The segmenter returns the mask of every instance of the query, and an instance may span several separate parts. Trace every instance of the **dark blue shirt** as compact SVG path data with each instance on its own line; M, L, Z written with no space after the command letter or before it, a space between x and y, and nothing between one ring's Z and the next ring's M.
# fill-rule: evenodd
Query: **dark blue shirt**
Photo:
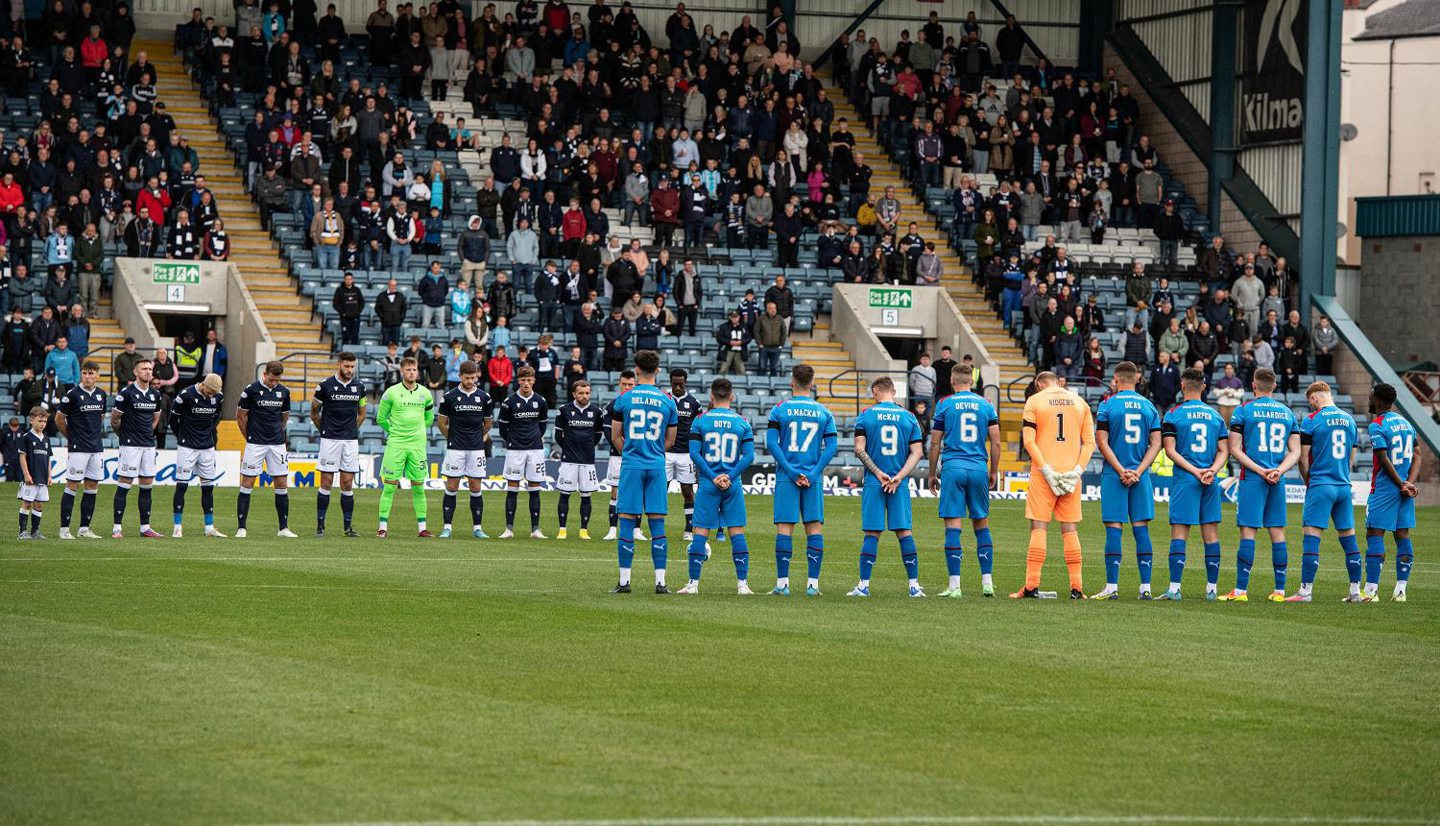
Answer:
M604 407L604 416L602 424L606 440L609 444L612 454L617 456L621 453L620 448L615 442L612 435L612 423L616 420L617 416L616 404L619 397L614 398Z
M443 396L437 412L448 419L447 449L472 452L484 449L485 422L491 418L492 401L488 393L478 386L469 394L458 386L447 391Z
M27 431L21 441L20 454L25 462L33 483L37 485L45 485L50 483L50 450L48 438L42 434L38 435L33 431Z
M314 403L320 406L320 438L334 440L358 440L357 408L365 395L365 385L356 378L344 383L337 376L329 376L319 384L314 395Z
M703 413L704 409L701 403L691 394L687 392L684 396L675 397L672 393L667 393L675 403L677 419L677 429L676 436L673 446L667 452L685 454L689 452L689 440L691 426L695 418Z
M543 435L548 419L548 408L544 399L537 393L532 393L528 400L517 393L512 394L502 403L497 425L508 450L543 450Z
M76 385L69 390L61 401L57 411L66 415L67 438L69 451L76 453L98 453L102 451L102 421L107 405L107 394L98 386L87 392L82 386Z
M154 387L142 390L135 383L127 384L116 396L113 409L120 412L119 440L121 446L155 447L154 415L161 409L161 393Z
M222 414L223 394L218 393L208 398L201 394L197 385L191 385L183 390L172 405L169 424L171 430L177 434L177 442L180 446L193 449L209 449L215 447L217 426Z
M260 445L282 445L286 443L282 417L290 410L290 392L284 385L278 383L272 388L266 386L260 381L255 381L241 392L238 402L239 408L249 411L245 436L248 443Z
M591 404L582 407L572 401L562 405L557 414L555 426L555 438L561 449L561 462L576 464L593 464L595 460L595 450L608 421L608 416L597 405Z

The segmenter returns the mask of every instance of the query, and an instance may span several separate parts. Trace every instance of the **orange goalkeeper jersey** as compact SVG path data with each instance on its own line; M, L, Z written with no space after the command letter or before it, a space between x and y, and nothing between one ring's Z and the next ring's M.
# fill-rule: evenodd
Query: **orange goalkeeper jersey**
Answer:
M1031 431L1036 450L1031 450L1032 466L1036 474L1046 463L1059 472L1068 471L1089 461L1095 449L1095 429L1092 413L1087 403L1078 395L1056 384L1036 393L1025 402L1023 413L1024 428Z

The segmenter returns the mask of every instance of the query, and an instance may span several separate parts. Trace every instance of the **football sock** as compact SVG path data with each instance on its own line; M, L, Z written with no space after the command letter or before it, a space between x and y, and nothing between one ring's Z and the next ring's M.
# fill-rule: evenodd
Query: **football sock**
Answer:
M1062 535L1064 554L1071 588L1075 590L1083 590L1082 551L1081 543L1078 531L1073 531Z
M615 500L611 498L608 510L609 527L617 527L617 509Z
M581 493L580 509L581 523L582 530L587 529L589 524L592 513L592 499L590 495Z
M1182 582L1187 552L1187 540L1171 538L1169 554L1169 581L1171 590L1178 590Z
M316 497L316 522L317 530L323 531L325 527L326 517L331 499L331 491L324 488L317 488Z
M1046 547L1047 531L1042 529L1031 529L1027 551L1025 589L1030 590L1036 590L1039 586L1043 565L1046 557Z
M469 498L472 521L473 528L481 528L483 519L484 504L483 493L476 491L472 491Z
M1148 589L1151 583L1153 568L1153 548L1148 525L1132 525L1132 532L1136 545L1136 559L1142 588Z
M75 502L76 492L66 487L62 495L61 506L61 528L68 528L71 523L71 518Z
M506 493L505 518L506 530L513 530L514 521L518 505L518 490L511 490Z
M383 484L379 500L378 519L382 528L388 520L396 490L399 486L396 484Z
M1362 577L1362 559L1358 544L1358 537L1354 534L1339 537L1340 544L1345 555L1345 562L1349 579L1352 584L1360 584Z
M241 487L237 496L237 527L245 530L250 504L251 492L250 488ZM387 518L389 507L389 500L382 491L380 517L382 521ZM392 486L386 486L386 491L390 490Z
M19 510L18 519L19 529L21 533L25 533L29 531L29 522L30 512L28 507L23 507Z
M457 492L447 490L443 495L442 500L442 525L446 528L450 528L453 524L453 519L457 506Z
M1367 536L1365 564L1365 581L1367 591L1373 591L1372 585L1377 587L1383 568L1385 553L1384 534L1376 536Z
M529 508L530 524L533 531L538 530L540 526L541 510L541 497L539 489L531 489L529 493Z
M629 517L618 518L618 532L617 547L618 565L620 572L619 581L621 585L629 584L634 555L634 535L636 527L636 519Z
M1303 550L1301 583L1302 587L1312 585L1318 572L1320 553L1321 537L1307 534L1303 537L1302 546Z
M31 510L30 527L32 534L39 533L42 519L42 515L41 511Z
M1242 538L1239 542L1237 553L1236 591L1247 591L1251 572L1254 562L1256 541L1252 538Z
M172 499L173 520L175 525L180 526L182 522L185 497L188 489L188 483L177 481ZM62 512L62 523L66 521Z
M137 502L141 525L142 532L150 527L150 521L152 498L152 485L140 484Z
M806 536L807 572L810 581L818 581L821 571L824 553L824 539L822 534L811 534Z
M1272 543L1272 565L1274 573L1275 590L1283 592L1286 588L1288 568L1288 544L1284 542Z
M1408 537L1396 540L1397 555L1396 560L1396 574L1397 584L1408 583L1413 559L1413 548L1411 539Z
M204 518L204 524L208 527L213 527L214 521L214 484L202 482L200 487L201 495L202 510Z
M694 507L693 502L684 506L684 532L693 532L693 523Z
M977 557L983 578L991 576L993 569L993 542L991 536L990 529L986 527L975 530L975 537L977 545Z
M944 532L944 549L947 574L953 578L959 577L961 573L962 557L961 532L960 528L946 528Z
M689 579L693 581L699 581L705 557L706 537L696 534L691 539L688 550L688 569Z
M1220 571L1222 555L1221 543L1204 543L1204 548L1207 584L1212 591L1218 582Z
M289 503L288 489L282 488L274 490L274 505L277 516L278 526L278 530L284 530L288 528Z
M908 578L913 585L918 579L918 552L913 534L900 537L899 541L902 557L902 561Z
M793 539L792 535L777 534L775 540L775 551L777 578L782 584L781 588L788 584L789 572L793 546Z
M731 537L732 551L732 556L738 580L743 581L748 580L749 558L748 540L745 534L736 534Z
M97 495L97 491L91 490L86 490L81 497L80 512L80 527L84 528L90 525L96 505Z
M871 578L877 555L879 537L867 534L862 541L862 547L859 562L859 579L862 587L867 587Z
M131 486L129 483L121 482L117 482L113 503L113 511L114 525L116 530L120 529L123 521L127 505L128 496Z
M566 493L561 493L558 498L557 505L557 518L558 526L563 529L567 527L568 521L570 499L570 495Z
M1105 529L1105 546L1104 555L1107 586L1117 586L1118 578L1121 565L1123 548L1122 543L1122 531L1120 527L1107 527Z
M353 491L345 490L341 490L341 500L342 516L345 528L349 529L353 526L354 498Z
M425 488L422 482L418 482L411 485L412 503L417 522L417 529L421 531L426 530L426 525L428 508Z
M668 543L665 533L665 521L664 517L649 519L649 527L651 535L651 553L657 585L665 585L665 572L667 565ZM538 499L538 492L532 495Z

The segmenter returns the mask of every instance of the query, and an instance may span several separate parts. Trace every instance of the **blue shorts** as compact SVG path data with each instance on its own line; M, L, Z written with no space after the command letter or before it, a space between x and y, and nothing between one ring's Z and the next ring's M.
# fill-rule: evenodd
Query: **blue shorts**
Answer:
M792 480L777 475L773 501L774 524L793 524L815 522L824 523L823 488L819 478L812 479L811 485L807 488L799 488Z
M642 468L634 467L635 461L622 464L619 479L619 492L617 504L617 514L663 516L668 513L668 486L664 464L651 468Z
M1284 528L1287 522L1286 487L1284 480L1272 486L1261 477L1246 471L1236 486L1237 500L1237 526L1245 528Z
M1136 484L1128 487L1121 483L1119 475L1107 467L1101 477L1102 523L1130 523L1147 522L1153 520L1155 511L1152 479L1149 472L1143 472Z
M975 520L988 518L990 506L988 469L967 467L955 464L944 464L941 469L938 513L941 519L968 518Z
M702 479L696 487L694 510L693 527L712 530L735 527L742 527L746 526L747 514L742 489L737 481L729 489L721 491L713 483Z
M1416 523L1414 498L1404 496L1393 486L1381 487L1378 483L1369 496L1366 512L1366 527L1388 531L1414 528Z
M1170 498L1169 511L1171 524L1188 526L1219 523L1222 515L1222 494L1217 480L1208 485L1203 485L1191 474L1177 470L1170 484Z
M863 531L911 530L913 522L908 480L904 480L894 493L885 493L877 480L867 475L862 492L862 502L861 527Z
M1328 484L1330 485L1312 485L1307 488L1303 510L1302 524L1306 527L1327 528L1333 520L1334 529L1338 531L1354 530L1354 509L1352 499L1352 490L1349 486Z

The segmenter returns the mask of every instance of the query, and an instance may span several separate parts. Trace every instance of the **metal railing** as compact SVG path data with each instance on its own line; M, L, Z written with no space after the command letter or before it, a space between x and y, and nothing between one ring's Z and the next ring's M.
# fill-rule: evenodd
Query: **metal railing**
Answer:
M1407 388L1424 404L1431 410L1432 414L1440 413L1440 372L1422 371L1408 371L1401 375Z
M302 375L308 375L308 371L312 364L320 364L326 368L333 366L336 355L333 351L311 350L305 350L288 353L282 356L277 356L276 360L288 367L298 363ZM258 381L263 375L265 363L256 364L256 373L255 377Z
M896 370L849 368L828 379L826 387L827 396L854 401L854 414L858 415L867 404L870 377L882 375L895 376ZM979 393L998 408L1001 402L1001 393L998 385L988 385L981 388ZM836 382L853 381L853 394L844 394L836 391ZM899 384L903 384L906 376L902 373Z

